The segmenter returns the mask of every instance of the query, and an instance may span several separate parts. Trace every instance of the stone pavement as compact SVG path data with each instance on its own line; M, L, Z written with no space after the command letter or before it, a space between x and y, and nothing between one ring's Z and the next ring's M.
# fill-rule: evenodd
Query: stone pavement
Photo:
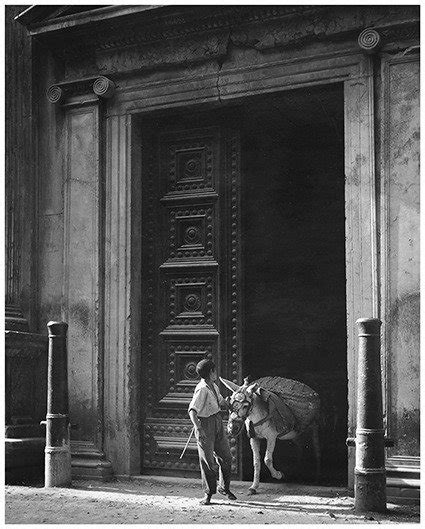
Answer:
M5 519L7 524L94 524L276 524L310 524L419 523L419 507L388 504L388 512L384 514L357 515L353 511L353 500L346 489L333 487L310 487L287 483L263 484L260 493L255 496L247 496L248 482L234 482L231 487L238 499L232 502L219 494L215 495L210 506L199 506L199 500L202 496L200 480L153 477L148 476L126 480L118 480L105 483L90 481L74 481L71 488L45 489L41 486L6 486Z

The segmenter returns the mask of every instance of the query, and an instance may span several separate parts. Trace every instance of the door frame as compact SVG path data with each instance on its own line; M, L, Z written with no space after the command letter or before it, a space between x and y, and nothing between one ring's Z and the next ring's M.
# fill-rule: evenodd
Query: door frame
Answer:
M379 292L377 254L378 235L375 172L373 63L370 57L357 52L341 51L340 53L282 61L231 69L222 68L218 77L216 73L187 79L177 77L166 81L142 83L136 77L122 89L118 89L113 102L106 110L105 118L107 155L105 166L106 204L106 253L114 251L114 272L107 275L105 283L105 394L109 396L105 401L105 444L108 454L116 454L113 464L118 475L139 474L140 470L139 452L140 448L138 414L140 406L137 375L140 364L140 318L135 313L142 304L140 289L140 272L138 265L143 248L137 236L137 224L140 220L140 130L144 116L158 110L206 108L256 95L330 83L344 83L345 135L346 295L347 318L348 436L355 435L357 374L356 370L357 346L356 320L361 317L379 317ZM348 484L353 486L354 450L348 450ZM125 326L116 314L125 316ZM113 189L123 189L121 193L114 193Z

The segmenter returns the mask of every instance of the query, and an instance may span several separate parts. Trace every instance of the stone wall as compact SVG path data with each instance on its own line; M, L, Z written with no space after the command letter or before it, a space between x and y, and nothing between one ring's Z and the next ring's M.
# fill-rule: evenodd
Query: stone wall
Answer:
M7 327L26 329L29 321L32 328L34 327L34 317L33 310L35 298L32 249L36 227L34 220L35 195L34 168L33 119L32 103L33 99L32 66L32 42L26 30L13 19L26 6L5 6L5 78L7 82L5 93L5 170L6 180L5 184L6 204L6 269L5 273L6 285L6 305Z

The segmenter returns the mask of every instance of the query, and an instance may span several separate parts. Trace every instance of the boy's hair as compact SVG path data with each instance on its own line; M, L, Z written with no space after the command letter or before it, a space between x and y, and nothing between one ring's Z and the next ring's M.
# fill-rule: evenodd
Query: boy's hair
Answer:
M215 365L213 361L211 360L204 359L199 362L196 367L196 371L200 377L204 379L208 378L211 372L215 370Z

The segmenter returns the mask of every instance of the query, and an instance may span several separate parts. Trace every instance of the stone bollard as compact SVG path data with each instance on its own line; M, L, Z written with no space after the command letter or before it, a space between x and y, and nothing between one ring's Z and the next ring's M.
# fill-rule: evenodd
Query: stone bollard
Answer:
M49 322L47 325L49 333L48 373L46 431L45 466L45 487L56 487L69 486L71 481L70 426L68 412L68 388L67 365L67 347L66 342L68 325L63 322Z
M384 446L385 446L383 423L380 353L380 332L381 320L372 318L357 319L359 331L358 366L357 397L357 419L355 444L356 450L355 483L354 481L355 508L356 512L386 512L386 479Z

